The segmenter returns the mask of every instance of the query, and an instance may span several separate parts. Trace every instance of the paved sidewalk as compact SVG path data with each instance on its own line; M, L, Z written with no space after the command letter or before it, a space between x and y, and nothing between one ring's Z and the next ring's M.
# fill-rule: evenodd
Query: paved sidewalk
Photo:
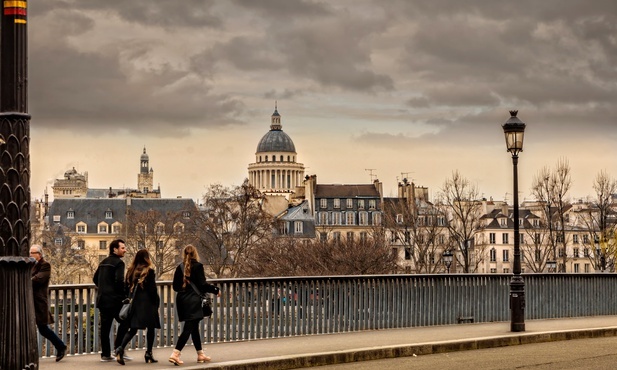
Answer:
M521 333L511 333L510 322L466 324L381 330L336 334L306 336L227 343L209 344L204 351L214 359L209 364L197 364L195 351L191 344L186 346L182 353L182 358L186 363L180 367L174 367L167 359L173 348L158 348L154 350L154 357L160 361L156 364L145 364L143 360L144 351L140 350L127 352L135 359L122 368L132 369L290 369L329 364L414 355L418 355L552 341L609 336L617 336L617 316L596 316L592 317L526 321L526 331ZM101 363L99 354L68 356L57 364L54 357L40 359L40 369L45 370L76 369L89 370L116 368L121 365L114 363Z

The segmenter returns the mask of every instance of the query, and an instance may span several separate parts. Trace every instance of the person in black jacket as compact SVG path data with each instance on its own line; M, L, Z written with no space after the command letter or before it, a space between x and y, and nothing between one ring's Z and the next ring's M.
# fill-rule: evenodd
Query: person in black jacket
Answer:
M50 329L48 325L54 322L49 310L48 295L48 290L51 272L51 264L43 259L43 251L40 245L32 245L30 249L30 256L34 258L36 262L31 271L32 277L32 285L36 323L39 333L44 337L51 341L56 349L56 362L62 360L66 353L67 347L63 341Z
M125 335L120 346L116 350L116 358L118 363L124 366L124 349L137 332L138 329L147 329L147 349L144 356L146 363L154 363L159 362L153 358L152 352L156 329L161 327L158 311L160 299L157 291L155 273L148 251L143 249L138 251L128 268L125 281L125 286L130 298L134 293L130 315L126 321L130 329Z
M127 251L123 240L118 239L111 242L109 246L109 256L100 263L94 275L93 280L98 289L97 291L96 306L99 310L101 321L100 331L101 351L101 361L106 362L115 360L111 355L111 348L109 334L115 318L119 325L114 342L114 348L119 347L122 339L128 330L128 326L119 317L119 313L122 306L122 302L125 298L124 276L125 264L121 259ZM129 360L125 355L124 360Z
M175 365L180 365L184 363L180 358L181 353L190 335L197 353L197 363L203 363L212 359L205 355L202 348L202 340L199 330L199 323L203 318L203 313L201 305L202 300L200 296L190 284L192 282L202 294L211 293L220 296L220 290L206 281L203 265L198 261L199 257L196 249L193 245L189 245L184 248L183 255L183 261L175 270L173 281L173 290L177 292L175 302L179 321L184 322L183 330L177 339L175 348L170 356L169 361Z

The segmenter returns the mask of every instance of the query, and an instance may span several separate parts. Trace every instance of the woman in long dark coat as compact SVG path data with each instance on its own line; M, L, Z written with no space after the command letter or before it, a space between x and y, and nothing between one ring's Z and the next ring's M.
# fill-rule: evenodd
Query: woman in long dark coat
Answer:
M206 281L203 265L198 261L199 257L196 248L189 244L183 251L183 261L175 270L173 282L173 289L177 292L175 301L178 315L178 320L184 323L183 329L176 341L176 345L168 361L176 365L180 365L184 363L180 358L181 351L188 340L189 336L192 338L194 346L197 352L197 363L203 363L212 359L205 355L202 348L202 339L199 330L199 323L203 318L203 313L201 305L202 300L200 296L191 285L191 281L194 284L201 294L210 293L220 296L220 290Z
M129 297L134 293L131 313L127 321L130 329L124 337L121 346L116 349L116 358L118 363L124 365L124 349L139 329L147 329L147 349L144 357L146 363L154 363L158 361L153 358L152 352L156 329L161 328L158 311L158 307L160 302L156 286L155 272L148 251L144 249L138 251L128 268L125 280L126 289Z

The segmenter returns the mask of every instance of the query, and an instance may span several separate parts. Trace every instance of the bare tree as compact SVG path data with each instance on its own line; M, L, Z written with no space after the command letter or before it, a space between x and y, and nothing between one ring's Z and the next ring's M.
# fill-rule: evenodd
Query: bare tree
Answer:
M596 270L605 271L615 271L615 257L617 250L615 237L617 230L617 225L616 214L613 208L612 195L617 193L617 181L609 175L604 169L596 175L593 184L593 188L595 192L595 197L587 204L587 208L582 211L583 214L582 221L588 234L587 240L592 240L596 246L596 250L587 254L590 261Z
M451 178L447 179L444 183L438 198L437 206L440 212L446 219L446 225L449 235L449 248L459 253L453 253L456 259L457 265L460 265L465 273L476 272L483 261L484 255L485 244L474 243L475 236L482 230L483 226L480 220L482 208L482 203L479 199L479 193L476 185L472 184L457 171L454 171Z
M84 258L78 242L80 236L66 227L58 224L50 226L49 229L43 231L40 242L42 244L44 252L44 258L52 265L52 272L50 280L50 284L64 284L79 283L83 281L91 281L92 274L89 274L88 263Z
M444 266L441 262L441 255L446 247L445 227L440 225L439 221L443 217L432 204L419 199L412 200L405 198L392 198L384 200L384 226L389 233L392 242L404 248L405 259L413 261L414 273L434 273L443 271Z
M397 257L391 250L385 239L385 229L380 227L373 227L362 237L349 240L345 238L309 239L299 239L291 237L277 237L254 252L253 257L247 265L247 274L253 276L309 276L342 275L389 274L399 272Z
M559 270L564 271L567 258L567 237L566 230L567 226L566 211L571 207L567 197L572 184L569 162L565 159L560 159L553 171L546 166L536 175L532 183L532 195L544 206L542 210L543 222L545 226L545 230L547 246L552 250L552 255L555 261L557 261L558 255L557 251L560 245L563 251Z
M203 202L205 208L195 220L193 240L203 253L202 258L217 277L236 277L246 275L244 268L252 258L255 251L270 240L273 232L273 218L265 211L264 206L266 198L245 179L242 185L229 188L219 184L211 185L204 197Z
M158 275L161 276L173 272L177 264L181 249L188 239L189 232L186 228L187 224L190 225L190 218L187 217L185 211L191 214L190 210L165 212L152 209L144 211L129 209L127 215L126 229L122 231L126 238L128 261L141 249L147 249L150 253Z

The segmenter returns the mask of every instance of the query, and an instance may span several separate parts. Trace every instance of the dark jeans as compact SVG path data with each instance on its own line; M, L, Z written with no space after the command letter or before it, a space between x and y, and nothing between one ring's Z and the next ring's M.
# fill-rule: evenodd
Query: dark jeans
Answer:
M114 342L114 349L120 346L123 339L129 329L127 325L118 317L119 311L119 307L115 313L108 311L99 310L101 322L100 332L101 348L101 356L111 357L111 349L109 335L115 318L119 325Z
M60 350L66 347L65 343L59 338L55 332L53 332L49 326L45 324L37 324L37 327L40 334L51 342L56 349L56 350Z
M152 327L147 328L147 336L146 334L147 342L147 352L152 352L154 340L155 338L156 328ZM135 328L130 328L124 336L120 347L125 348L133 337L134 337L139 329Z
M193 341L194 346L196 351L202 350L202 341L201 336L199 330L199 322L202 320L187 320L184 324L183 329L178 339L175 349L181 351L185 345L188 340L189 336L191 336Z

